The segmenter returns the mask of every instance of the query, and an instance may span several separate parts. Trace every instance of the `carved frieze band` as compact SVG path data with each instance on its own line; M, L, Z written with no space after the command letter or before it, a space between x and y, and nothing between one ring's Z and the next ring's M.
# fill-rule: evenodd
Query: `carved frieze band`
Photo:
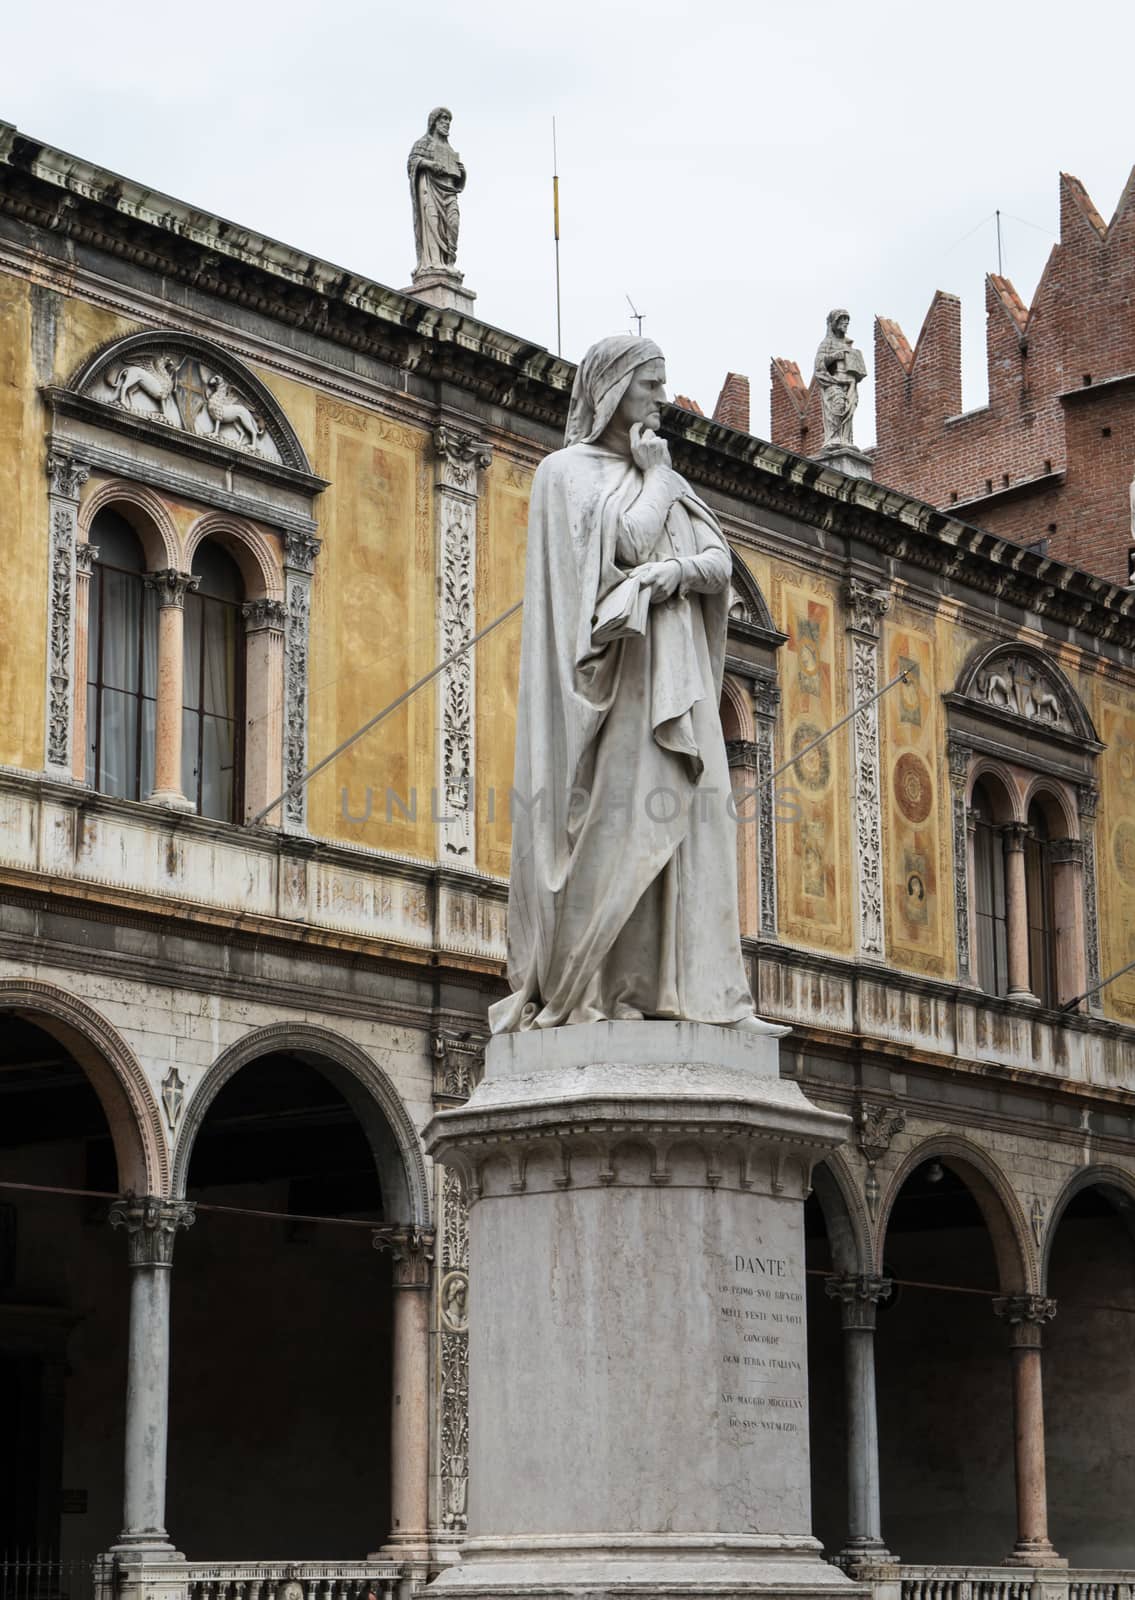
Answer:
M881 620L890 607L889 593L851 578L845 587L852 704L862 706L851 722L853 806L858 882L859 955L864 959L880 961L885 958L878 704L873 698L878 690L878 646Z
M951 740L948 747L949 777L951 796L954 901L959 982L972 982L972 964L969 904L968 851L968 820L966 798L968 775L973 752L971 748Z
M445 1168L442 1177L442 1241L439 1286L440 1360L440 1399L439 1520L446 1533L464 1534L467 1524L468 1477L468 1209L461 1180L452 1169Z
M475 631L475 584L477 506L480 476L492 459L487 444L444 425L434 432L438 585L438 643L440 659L445 659L470 641ZM469 649L439 676L438 837L440 857L472 862L475 854L474 759L475 660Z
M1082 850L1082 869L1085 964L1086 985L1089 990L1097 989L1101 979L1095 840L1095 826L1099 797L1098 789L1093 786L1079 788L1077 794ZM1102 995L1098 992L1088 995L1089 1011L1102 1013L1103 1005Z
M49 530L48 637L46 699L46 770L53 776L69 779L71 775L72 715L78 498L90 470L71 456L55 450L49 452L46 465L49 484Z
M178 1229L191 1227L195 1220L195 1207L193 1202L162 1199L157 1197L128 1195L110 1205L108 1216L111 1226L126 1230L130 1266L168 1268L172 1265L174 1243Z
M756 738L756 765L758 848L758 896L759 936L763 939L775 939L777 934L775 799L772 781L775 764L774 742L776 719L781 697L780 690L771 679L759 679L753 684L752 693Z
M307 796L302 781L308 763L308 675L311 580L321 541L312 534L290 531L284 534L285 597L282 623L284 631L284 690L283 763L284 787L288 791L283 806L283 827L287 832L305 832L307 822ZM264 626L274 625L266 620Z

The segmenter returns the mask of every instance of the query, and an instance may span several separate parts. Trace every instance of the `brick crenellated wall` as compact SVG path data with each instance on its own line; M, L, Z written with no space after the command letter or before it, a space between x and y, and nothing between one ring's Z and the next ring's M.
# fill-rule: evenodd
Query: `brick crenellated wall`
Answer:
M1009 279L991 273L986 281L986 334L989 402L982 409L961 413L961 305L956 296L936 291L913 350L899 324L883 316L876 319L874 368L876 417L875 479L1020 542L1042 541L1052 557L1125 584L1131 533L1129 486L1135 471L1135 170L1108 225L1104 222L1078 178L1060 177L1060 240L1053 248L1030 307L1024 304ZM792 361L772 363L772 440L783 447L814 455L822 438L815 395Z

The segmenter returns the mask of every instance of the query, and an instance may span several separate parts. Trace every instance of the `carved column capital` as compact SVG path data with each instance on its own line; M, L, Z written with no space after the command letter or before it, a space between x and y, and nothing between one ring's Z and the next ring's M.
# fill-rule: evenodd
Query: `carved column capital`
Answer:
M285 569L290 569L311 575L322 543L314 534L304 531L286 530L283 535L285 562Z
M1008 1325L1010 1348L1032 1348L1037 1349L1041 1347L1043 1326L1057 1314L1057 1302L1053 1298L1030 1294L1020 1294L996 1298L993 1302L994 1313Z
M434 1259L435 1236L433 1230L410 1226L389 1226L372 1230L372 1247L379 1251L390 1251L393 1263L393 1284L396 1289L426 1290L430 1287L432 1266Z
M60 498L77 501L83 486L89 478L90 467L77 461L71 455L59 450L49 450L46 465L51 494Z
M1001 830L1004 850L1008 853L1023 853L1029 832L1027 824L1016 822L1005 825Z
M195 1220L195 1204L189 1201L164 1199L158 1197L129 1195L113 1202L109 1210L109 1220L112 1227L126 1229L130 1266L168 1268L172 1265L173 1247L178 1229L191 1227Z
M78 576L90 578L94 565L99 558L99 549L87 541L77 539L75 545L76 572Z
M750 689L751 700L754 716L758 719L773 721L777 716L782 696L780 688L772 678L758 677L752 683Z
M243 604L241 608L242 617L245 621L246 633L253 633L263 631L283 632L287 621L287 607L283 601L265 598L260 598Z
M1097 816L1099 801L1099 787L1093 784L1077 787L1076 796L1078 813L1080 817L1093 819Z
M1066 838L1052 841L1048 848L1049 858L1054 865L1073 865L1082 867L1084 860L1084 843L1078 839Z
M756 770L759 748L756 742L742 739L725 740L728 765L730 769L743 768L752 771Z
M491 448L487 443L443 423L434 430L433 443L437 466L437 479L439 486L471 494L477 493L477 474L488 467L492 458Z
M197 590L200 584L200 577L182 572L172 568L158 570L145 576L145 586L156 591L159 607L175 607L179 609L183 607L186 593Z
M948 766L949 780L952 790L957 794L964 795L973 754L973 747L951 738L948 744Z
M826 1278L824 1282L825 1293L831 1298L840 1302L842 1328L847 1329L873 1330L876 1324L876 1311L879 1303L888 1299L894 1286L890 1278L878 1275L846 1274Z
M857 578L851 577L844 584L843 597L847 613L846 624L848 631L874 639L878 639L881 620L890 609L891 597L888 589L868 584Z
M480 1080L483 1070L485 1039L440 1030L431 1035L431 1046L434 1062L434 1103L457 1105L466 1101Z

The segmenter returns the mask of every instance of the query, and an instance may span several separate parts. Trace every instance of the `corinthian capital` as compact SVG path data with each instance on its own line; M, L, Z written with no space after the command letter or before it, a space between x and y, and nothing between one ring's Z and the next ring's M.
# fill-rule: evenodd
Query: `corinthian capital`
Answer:
M881 620L890 609L891 597L887 589L870 585L857 578L849 578L844 587L844 598L847 614L847 626L849 631L878 639Z
M393 1282L395 1288L428 1289L431 1278L431 1268L434 1258L435 1235L432 1230L411 1226L375 1228L372 1235L372 1246L377 1250L390 1252L393 1260Z
M1033 1294L1020 1294L996 1298L993 1303L994 1313L1008 1325L1011 1348L1040 1348L1043 1325L1056 1315L1057 1303L1055 1299Z
M492 450L486 442L446 425L441 425L434 431L433 444L438 466L438 485L469 493L475 493L477 472L487 469L492 459Z
M69 454L56 450L50 450L47 458L46 467L51 493L62 498L77 500L81 490L89 476L89 468L84 464L77 461Z
M200 583L200 577L167 568L145 575L145 586L156 591L160 607L172 606L181 609L184 604L184 599L187 592L196 591Z
M874 1329L877 1305L891 1296L893 1286L890 1278L877 1275L847 1274L826 1278L824 1282L825 1294L840 1302L842 1325L845 1329Z
M113 1203L108 1211L111 1227L126 1229L130 1266L171 1267L176 1230L190 1227L195 1220L195 1207L192 1202L154 1197L129 1195Z

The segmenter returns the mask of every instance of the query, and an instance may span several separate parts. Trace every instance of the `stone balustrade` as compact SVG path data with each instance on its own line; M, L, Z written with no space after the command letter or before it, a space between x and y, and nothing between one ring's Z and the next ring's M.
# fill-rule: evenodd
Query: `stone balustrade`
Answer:
M1128 1570L916 1565L897 1564L857 1570L856 1580L871 1586L875 1600L1135 1600L1135 1571Z
M103 1559L95 1564L94 1600L371 1600L392 1600L406 1574L399 1563L368 1561L260 1561L232 1562L140 1561Z

